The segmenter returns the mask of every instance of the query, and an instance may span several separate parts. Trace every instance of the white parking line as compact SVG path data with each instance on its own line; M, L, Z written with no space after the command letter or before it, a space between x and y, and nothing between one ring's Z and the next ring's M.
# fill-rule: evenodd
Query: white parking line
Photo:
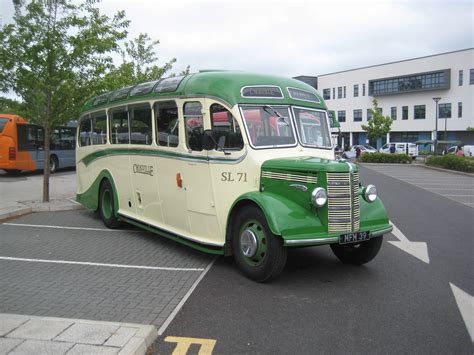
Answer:
M74 230L82 230L95 231L116 232L144 232L141 230L131 230L117 229L97 228L75 227L60 226L48 225L23 224L11 223L3 223L3 225L14 226L24 227L43 228L63 229Z
M72 261L58 260L36 259L23 258L9 257L0 256L0 260L15 261L19 261L41 263L66 264L74 265L97 266L117 268L136 269L154 270L177 271L200 272L204 271L204 268L187 268L167 267L147 266L133 265L113 264L86 262Z

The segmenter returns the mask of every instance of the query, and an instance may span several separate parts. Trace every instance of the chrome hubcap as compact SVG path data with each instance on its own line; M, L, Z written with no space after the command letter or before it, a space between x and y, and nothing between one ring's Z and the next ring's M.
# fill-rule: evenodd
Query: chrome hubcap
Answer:
M252 230L248 229L245 229L241 235L240 242L242 252L246 257L250 258L256 255L258 245L257 238L255 234Z

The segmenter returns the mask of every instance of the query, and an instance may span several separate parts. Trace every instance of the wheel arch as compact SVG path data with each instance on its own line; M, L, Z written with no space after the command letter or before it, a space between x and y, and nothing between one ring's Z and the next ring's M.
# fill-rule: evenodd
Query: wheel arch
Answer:
M100 189L104 181L107 180L109 181L112 187L113 192L114 204L115 208L114 213L116 215L119 208L119 204L118 195L116 187L113 176L109 170L103 169L91 185L85 192L76 194L76 201L88 208L97 211L99 207L100 193Z

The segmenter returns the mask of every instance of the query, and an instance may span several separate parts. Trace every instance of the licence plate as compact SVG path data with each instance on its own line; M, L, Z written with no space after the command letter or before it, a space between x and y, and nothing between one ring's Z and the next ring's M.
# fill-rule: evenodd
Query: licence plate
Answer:
M345 234L340 236L339 240L339 244L345 244L356 243L368 240L370 239L370 235L369 232L365 231L366 232L360 232Z

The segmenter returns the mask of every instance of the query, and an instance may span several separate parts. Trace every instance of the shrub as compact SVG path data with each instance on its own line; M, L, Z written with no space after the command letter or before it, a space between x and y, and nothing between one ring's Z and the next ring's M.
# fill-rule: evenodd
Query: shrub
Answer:
M454 155L446 155L444 156L433 156L426 159L426 165L439 167L452 170L474 173L474 160L467 157L462 157Z
M358 160L359 162L372 163L382 163L403 164L409 164L412 162L412 158L406 154L395 154L375 153L365 153L360 156Z

